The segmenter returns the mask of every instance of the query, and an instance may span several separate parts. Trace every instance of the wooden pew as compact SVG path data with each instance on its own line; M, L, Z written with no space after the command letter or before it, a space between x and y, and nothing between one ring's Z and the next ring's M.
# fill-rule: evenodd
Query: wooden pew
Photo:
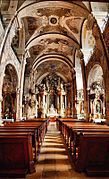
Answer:
M70 152L73 153L73 148L74 136L74 132L79 130L80 131L87 130L87 132L91 130L92 131L96 131L94 130L98 131L102 130L103 132L106 128L107 132L109 129L109 127L105 125L100 125L92 123L85 123L87 122L83 123L72 123L64 122L63 124L63 128L62 132L66 143Z
M77 133L79 141L78 148L78 155L76 158L75 164L76 170L80 172L85 171L90 176L96 175L99 176L103 175L104 176L109 176L109 132L97 132L99 133L91 132L79 132Z
M38 119L34 118L36 119L30 119L22 121L23 122L44 122L44 125L45 123L47 127L49 123L49 118L36 118Z
M5 125L7 126L14 127L12 126L17 127L21 126L20 127L22 126L22 128L26 128L24 127L29 128L33 128L38 127L38 136L37 134L38 139L37 137L39 147L37 148L40 148L42 144L44 138L47 130L47 127L48 123L46 122L39 122L41 121L37 122L33 121L35 122L16 122L9 124Z
M8 127L1 127L0 130L0 134L3 133L7 132L10 133L15 133L15 132L19 133L23 133L28 132L26 133L31 133L32 137L32 143L33 157L34 162L37 162L37 158L39 153L39 148L38 139L37 135L38 137L38 128L33 129L35 128L30 129L32 128L26 128L22 127L24 128L20 127L22 128L18 127L10 127L12 128Z
M37 162L37 155L39 154L41 145L42 145L42 142L44 138L45 134L47 130L47 127L46 122L25 122L27 123L23 122L14 122L16 123L8 124L4 127L6 128L7 127L19 129L20 127L20 129L22 128L25 132L25 129L34 129L35 131L33 134L33 144L35 148L34 147L35 153L35 158ZM37 145L36 143L37 141Z
M85 128L83 129L87 128L85 129L90 128L101 128L102 129L107 128L108 130L109 127L105 125L99 125L94 123L82 122L83 123L79 122L80 123L76 122L71 123L69 122L63 122L61 127L61 131L64 136L65 140L67 137L67 135L71 135L68 133L70 133L70 129L74 130L75 129L80 129L83 128L81 129Z
M32 146L32 137L31 133L26 132L21 133L15 132L14 133L8 132L1 132L0 135L0 176L13 177L25 177L26 173L28 172L32 173L35 172L35 167L33 159Z
M14 142L18 140L19 136L21 137L26 135L30 135L31 133L31 140L29 138L27 149L29 148L29 151L31 151L32 161L33 159L33 150L35 147L35 155L34 160L33 162L37 160L37 156L39 152L39 146L42 141L42 137L44 137L45 133L47 129L46 129L47 127L46 122L38 121L40 122L30 122L28 121L27 123L19 122L12 123L10 124L6 124L6 126L2 127L0 127L0 139L2 139L3 137L4 143L7 142L9 137L12 138L9 140L14 140ZM18 168L14 170L13 168L14 167L10 165L9 172L6 172L3 169L0 173L0 175L5 175L4 173L6 173L6 177L7 176L14 175L16 172L16 175L24 175L28 172L32 173L34 171L35 173L35 170L32 169L32 166L27 169L23 170L19 169L21 168L19 162L18 164L16 160L17 166ZM27 151L23 151L23 150L27 150L23 147L22 146L22 150L21 150L18 145L18 149L20 153L20 149L21 151L21 153L26 152L27 154ZM16 158L16 156L14 156L15 155L17 154L17 151L13 153L13 154L13 157ZM1 145L0 148L2 151ZM24 136L23 139L25 139L26 140ZM29 145L29 143L30 143L32 144ZM6 154L9 155L9 153ZM19 140L18 143L20 140L19 138ZM12 165L14 165L13 163ZM32 140L32 143L31 141ZM4 147L5 149L5 146ZM7 163L6 164L7 166Z
M105 129L101 128L91 128L83 129L85 128L81 129L83 128L79 129L73 129L73 137L72 144L71 149L72 147L72 151L74 162L76 162L76 158L78 155L78 153L79 141L80 143L79 138L79 134L82 133L87 133L85 132L89 133L92 133L92 135L95 134L99 135L97 134L102 133L104 133L102 134L109 133L109 128L103 128Z
M83 123L71 122L73 123L67 122L63 122L62 125L62 132L66 142L70 143L70 147L72 151L71 151L73 155L73 159L75 166L76 170L80 172L85 171L87 172L87 174L92 176L95 175L109 175L109 154L108 151L109 143L108 145L109 139L109 126L104 125L100 125L92 123L88 123L84 122ZM96 161L95 159L93 159L98 155L99 156ZM104 150L104 153L102 157L102 154L103 150ZM108 158L108 159L106 159L106 155ZM102 147L105 146L105 149ZM68 141L70 138L70 142Z
M57 126L60 131L62 131L62 124L66 122L71 123L76 123L74 122L78 123L81 123L86 121L82 119L82 120L75 119L69 118L59 118L55 121L57 121Z
M61 122L60 125L60 130L64 137L66 144L67 142L67 147L70 139L68 138L71 137L72 137L72 129L80 127L81 128L82 127L83 129L83 127L87 128L87 126L91 127L90 126L92 127L92 125L95 126L97 126L97 124L85 122L80 122L82 121L77 122L73 121L75 122Z

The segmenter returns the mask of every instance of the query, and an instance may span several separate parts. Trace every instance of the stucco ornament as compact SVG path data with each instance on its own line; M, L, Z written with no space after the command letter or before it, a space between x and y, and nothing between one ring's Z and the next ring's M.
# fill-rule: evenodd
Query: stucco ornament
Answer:
M47 26L49 21L48 20L47 16L42 16L41 18L41 22L42 26L45 26L43 27Z

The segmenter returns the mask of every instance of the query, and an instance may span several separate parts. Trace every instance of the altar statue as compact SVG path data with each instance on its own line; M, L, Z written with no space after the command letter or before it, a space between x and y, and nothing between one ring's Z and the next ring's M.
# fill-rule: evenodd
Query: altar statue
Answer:
M49 117L58 116L57 111L57 109L55 109L53 104L51 104L51 106L48 112L47 116Z
M50 113L55 113L55 109L53 104L51 104L50 111L49 109Z

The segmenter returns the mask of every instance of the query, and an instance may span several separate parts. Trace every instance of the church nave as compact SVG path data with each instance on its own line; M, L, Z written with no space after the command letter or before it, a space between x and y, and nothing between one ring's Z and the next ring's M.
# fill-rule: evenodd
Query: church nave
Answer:
M103 179L106 174L109 178L109 0L84 0L86 1L78 0L75 1L71 0L0 0L0 177L4 177L3 179L13 178L40 179L92 179L91 175L95 178L96 175Z

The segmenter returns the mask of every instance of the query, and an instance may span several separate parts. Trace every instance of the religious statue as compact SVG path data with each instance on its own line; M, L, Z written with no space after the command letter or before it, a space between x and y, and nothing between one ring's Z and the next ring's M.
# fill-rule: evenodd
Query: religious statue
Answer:
M64 90L63 85L63 83L61 83L61 90Z
M100 101L97 101L96 108L97 113L100 113L101 109Z
M54 105L52 104L51 103L50 112L50 113L54 113L55 111Z

